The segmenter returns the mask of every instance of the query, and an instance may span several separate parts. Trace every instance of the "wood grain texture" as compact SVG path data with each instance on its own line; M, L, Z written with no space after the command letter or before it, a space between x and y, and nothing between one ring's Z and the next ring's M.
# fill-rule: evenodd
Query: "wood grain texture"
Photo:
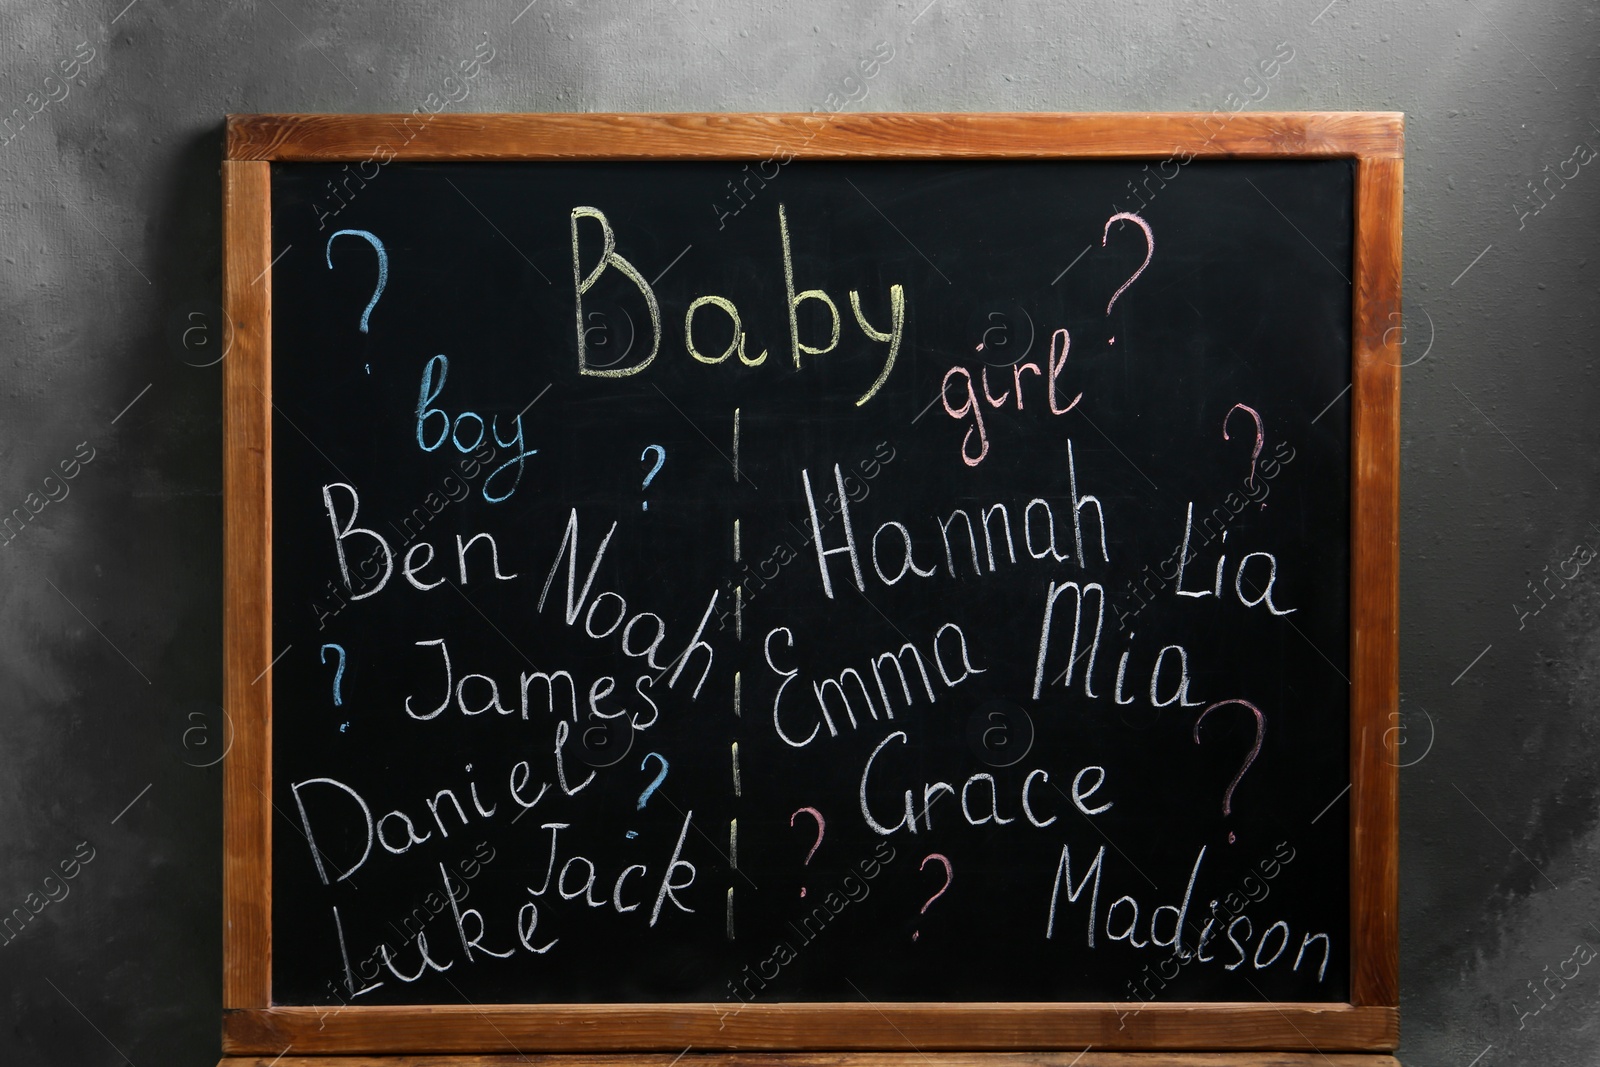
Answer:
M879 1053L823 1052L762 1054L757 1062L744 1052L735 1054L680 1052L611 1054L387 1056L380 1060L381 1067L675 1067L749 1067L754 1061L761 1067L1016 1067L1402 1067L1394 1057L1374 1054L1265 1052L1231 1053L1205 1052L1179 1054L1081 1051L1076 1052L972 1053ZM261 1056L225 1057L217 1067L358 1067L347 1057ZM365 1057L359 1067L378 1067Z
M270 829L271 661L271 431L270 418L271 294L270 165L263 162L223 162L224 308L230 338L223 360L224 709L230 743L224 761L224 1008L264 1007L270 1003Z
M1397 1042L1397 1009L1329 1004L1149 1003L1134 1011L1127 1004L929 1003L748 1004L739 1012L730 1004L493 1005L405 1006L323 1008L293 1007L227 1012L224 1019L224 1052L278 1053L292 1046L296 1052L427 1053L463 1052L490 1053L652 1050L840 1049L889 1051L1002 1049L1081 1050L1088 1046L1134 1050L1174 1049L1392 1051Z
M1207 113L967 114L634 114L232 115L227 118L227 158L242 160L357 162L369 160L527 160L764 159L789 155L795 158L962 159L1166 157L1181 149L1197 156L1237 158L1399 156L1403 145L1402 116L1396 113L1332 112Z
M1399 431L1401 248L1403 165L1400 159L1362 159L1358 165L1355 222L1354 328L1351 607L1352 616L1351 841L1352 1003L1398 1005L1398 746L1389 743L1398 712Z

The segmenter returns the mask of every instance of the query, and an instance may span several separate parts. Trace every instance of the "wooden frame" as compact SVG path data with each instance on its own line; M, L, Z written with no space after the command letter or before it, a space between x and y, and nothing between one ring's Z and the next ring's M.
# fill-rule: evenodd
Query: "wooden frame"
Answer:
M535 1057L533 1062L599 1066L670 1061L680 1050L854 1050L826 1061L868 1067L940 1050L997 1050L933 1061L1014 1067L1060 1063L1136 1065L1171 1059L1105 1050L1259 1050L1248 1054L1198 1053L1184 1060L1197 1065L1394 1064L1388 1056L1326 1056L1326 1052L1391 1052L1398 1043L1397 766L1382 743L1398 703L1398 526L1399 334L1403 117L1394 113L1161 114L554 115L230 115L224 165L224 308L234 335L224 368L225 702L235 733L224 776L224 1050L246 1063L317 1064L340 1062L310 1054L480 1053L470 1058L397 1057L404 1064L509 1064L497 1054L649 1051L665 1055ZM1357 160L1354 215L1351 627L1351 983L1349 1003L1150 1003L1118 1020L1119 1003L747 1004L735 1015L720 1004L293 1007L271 1003L271 214L269 168L273 161L361 162L382 153L404 161L762 159L782 151L801 159L1164 158L1181 149L1199 158L1345 158ZM999 1050L1069 1050L1063 1056ZM702 1062L723 1065L735 1057L709 1056ZM774 1051L772 1063L799 1062Z

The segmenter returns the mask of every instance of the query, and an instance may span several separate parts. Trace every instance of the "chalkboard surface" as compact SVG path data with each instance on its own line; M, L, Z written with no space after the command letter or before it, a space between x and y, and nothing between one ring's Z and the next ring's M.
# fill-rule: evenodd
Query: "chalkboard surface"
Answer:
M750 1001L1125 1001L1345 1001L1350 989L1349 813L1350 431L1353 161L795 162L272 165L272 545L273 1001L284 1004Z

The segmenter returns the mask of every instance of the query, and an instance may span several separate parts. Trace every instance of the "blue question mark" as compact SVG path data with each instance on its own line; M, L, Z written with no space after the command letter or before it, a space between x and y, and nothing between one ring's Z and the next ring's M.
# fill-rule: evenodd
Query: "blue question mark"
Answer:
M647 489L664 464L666 454L663 446L653 444L647 446L643 451L640 458L642 462L653 450L658 456L655 464L645 476L643 481L642 490ZM642 510L648 510L648 501L641 501Z
M378 262L378 278L372 298L366 306L360 321L360 332L368 334L370 314L375 307L386 285L388 269L388 257L381 240L369 231L352 229L338 230L328 238L326 252L327 267L332 270L331 247L334 240L341 235L350 235L362 238L371 244L376 253Z
M652 752L646 755L641 763L641 770L645 769L652 757L661 763L661 771L649 784L641 794L637 803L636 810L643 810L647 802L666 778L668 773L668 761L660 753Z
M333 696L335 706L342 706L342 699L340 689L345 663L345 650L338 644L329 643L321 646L319 658L322 663L326 665L326 654L329 649L335 650L338 655L338 660L335 677L333 684Z

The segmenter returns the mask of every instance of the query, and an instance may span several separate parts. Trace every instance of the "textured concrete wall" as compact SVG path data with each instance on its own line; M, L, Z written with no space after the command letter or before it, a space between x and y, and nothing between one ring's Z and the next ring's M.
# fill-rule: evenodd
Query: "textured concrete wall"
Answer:
M220 952L220 539L219 292L219 121L226 111L406 111L421 103L486 35L498 52L462 110L802 110L827 106L856 61L882 39L896 48L858 110L1210 110L1253 95L1252 109L1401 109L1408 114L1402 571L1402 715L1390 740L1402 770L1403 1059L1417 1065L1600 1063L1600 963L1580 966L1579 942L1600 946L1595 695L1600 679L1600 585L1579 546L1600 546L1596 235L1600 171L1575 145L1600 146L1596 6L1582 3L1140 0L756 4L700 0L360 3L100 1L92 4L12 2L0 9L0 113L12 116L0 154L0 509L39 511L0 551L0 912L22 904L63 861L77 876L0 954L0 1062L199 1065L217 1054ZM1295 57L1270 83L1250 76L1282 41Z

